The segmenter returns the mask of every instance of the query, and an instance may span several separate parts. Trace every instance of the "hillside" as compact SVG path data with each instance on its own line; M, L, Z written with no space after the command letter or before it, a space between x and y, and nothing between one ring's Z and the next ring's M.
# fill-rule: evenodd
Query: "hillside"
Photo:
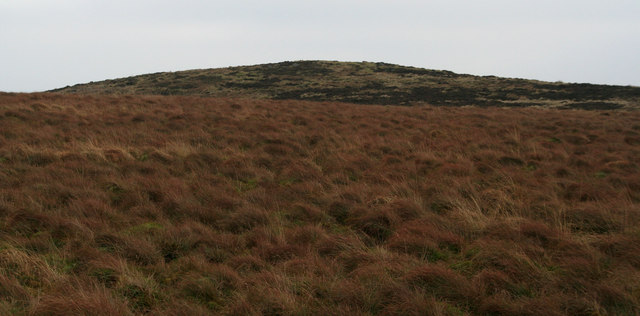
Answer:
M205 98L180 96L109 96L0 93L0 314L31 315L515 315L638 315L640 306L640 111L560 111L542 108L408 107L360 106L346 103ZM444 78L480 80L446 73L436 73ZM141 94L145 86L140 81L134 85ZM196 75L190 72L155 76Z
M484 106L506 106L513 107L534 106L587 109L597 109L640 108L640 87L633 87L580 84L552 83L530 80L501 78L490 76L483 77L381 63L361 62L298 61L251 66L158 73L78 85L52 90L60 93L163 95L190 95L220 97L234 97L284 100L289 99L317 101L335 101L361 104L463 106L467 105Z

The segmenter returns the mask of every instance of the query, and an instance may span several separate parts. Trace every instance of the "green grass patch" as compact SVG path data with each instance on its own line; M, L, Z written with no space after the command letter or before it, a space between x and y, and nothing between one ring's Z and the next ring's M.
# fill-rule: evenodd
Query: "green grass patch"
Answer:
M284 186L289 186L297 182L298 182L298 180L294 178L287 178L278 181L279 185Z
M153 231L164 230L165 228L164 226L156 222L149 222L138 225L129 228L128 231L133 233L148 232Z
M610 174L604 171L599 171L595 173L594 176L595 177L600 179L605 178Z
M238 193L243 193L251 190L256 188L258 186L258 182L257 179L247 179L245 180L239 180L235 181L235 188Z

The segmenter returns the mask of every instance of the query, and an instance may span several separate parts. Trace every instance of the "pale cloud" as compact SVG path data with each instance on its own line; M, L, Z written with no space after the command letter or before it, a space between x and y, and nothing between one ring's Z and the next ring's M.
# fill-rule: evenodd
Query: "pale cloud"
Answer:
M640 2L623 0L601 1L499 0L479 1L447 0L425 1L342 0L308 1L217 1L115 0L111 1L65 0L57 1L35 0L0 0L0 91L37 91L83 82L152 72L228 66L305 59L320 59L354 61L380 61L473 74L531 78L540 80L640 85Z

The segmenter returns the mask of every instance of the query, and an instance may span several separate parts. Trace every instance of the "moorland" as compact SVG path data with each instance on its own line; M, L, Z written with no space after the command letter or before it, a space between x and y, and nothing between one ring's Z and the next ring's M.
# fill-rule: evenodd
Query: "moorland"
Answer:
M633 110L633 100L619 96L604 100L591 97L586 102L618 103L621 107L589 110L562 105L575 101L549 101L550 106L497 106L488 104L460 106L414 103L410 106L363 105L333 100L273 100L274 96L236 95L229 97L197 95L150 95L153 91L93 91L75 86L75 93L0 93L0 314L31 315L637 315L640 311L640 112Z

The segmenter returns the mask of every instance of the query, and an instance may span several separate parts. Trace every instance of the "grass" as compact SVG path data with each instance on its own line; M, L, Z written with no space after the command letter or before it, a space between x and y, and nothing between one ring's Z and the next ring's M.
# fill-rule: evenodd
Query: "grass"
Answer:
M334 102L281 101L162 96L95 96L1 93L0 102L0 313L20 315L195 315L216 314L233 315L354 314L463 315L583 314L632 315L640 313L640 152L637 147L639 113L634 111L562 110L538 108L410 107L361 106Z

